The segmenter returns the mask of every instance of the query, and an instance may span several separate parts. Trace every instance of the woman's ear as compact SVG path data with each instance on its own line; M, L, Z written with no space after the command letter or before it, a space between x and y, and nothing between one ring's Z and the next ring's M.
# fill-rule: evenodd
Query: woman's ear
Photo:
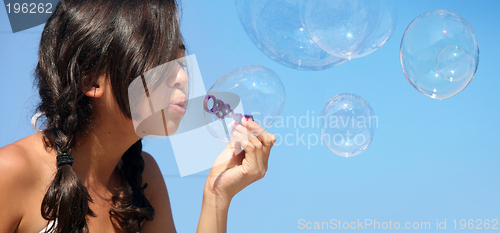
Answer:
M100 75L93 83L89 85L84 85L88 87L90 87L83 91L86 96L94 98L98 98L102 97L106 88L107 83L106 82L106 76L104 75Z

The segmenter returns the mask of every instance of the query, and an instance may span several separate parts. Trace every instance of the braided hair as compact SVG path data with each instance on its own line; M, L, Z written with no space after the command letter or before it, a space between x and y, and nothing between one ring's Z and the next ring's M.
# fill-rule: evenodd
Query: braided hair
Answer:
M42 34L39 50L39 59L35 72L35 79L41 100L37 110L45 114L47 126L43 131L43 139L46 146L57 150L57 171L42 201L41 212L43 218L58 222L48 231L88 233L87 218L95 215L88 205L92 200L86 188L72 169L73 160L70 153L78 140L83 140L85 133L92 125L93 107L90 99L81 91L90 88L100 75L105 75L110 79L113 94L121 111L126 117L131 118L127 89L132 80L148 70L176 58L177 50L182 41L180 34L176 0L61 0L46 24ZM122 157L121 173L123 181L133 189L131 195L125 188L112 198L114 205L110 210L110 215L120 227L127 232L137 232L143 220L152 220L154 216L154 209L145 196L143 191L146 186L142 184L142 173L144 169L141 139L128 149Z

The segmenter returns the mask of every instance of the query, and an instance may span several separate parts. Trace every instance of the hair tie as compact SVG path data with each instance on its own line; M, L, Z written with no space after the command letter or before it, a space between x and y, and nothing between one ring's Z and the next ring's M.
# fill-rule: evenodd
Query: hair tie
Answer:
M64 165L69 164L71 167L74 161L74 160L71 154L67 153L59 153L56 158L57 158L57 166L60 167Z

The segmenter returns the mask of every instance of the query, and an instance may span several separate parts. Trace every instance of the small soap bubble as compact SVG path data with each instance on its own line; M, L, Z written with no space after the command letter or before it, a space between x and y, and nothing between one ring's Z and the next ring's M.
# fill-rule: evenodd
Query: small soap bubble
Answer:
M371 143L373 139L376 127L378 127L378 120L374 112L368 102L357 95L344 93L333 97L326 103L321 111L319 119L320 134L323 142L329 150L338 155L348 157L356 155L366 150Z
M300 1L286 0L236 0L236 6L238 15L247 35L256 46L266 55L272 59L286 66L301 70L321 70L340 65L348 60L331 55L319 47L310 37L301 20L300 13Z
M478 66L479 58L479 49L477 39L473 29L464 18L455 13L445 10L433 10L425 13L413 20L406 30L401 43L400 52L400 58L403 71L407 79L413 86L417 90L423 94L435 99L442 100L450 97L462 91L471 81L474 76Z
M473 59L467 51L463 48L459 46L448 46L441 51L438 56L436 63L436 67L440 75L444 78L449 81L459 81L469 76L469 75L474 69L474 64Z
M349 59L363 57L375 51L384 45L393 34L397 21L397 8L394 0L304 0L302 3L302 20L313 41L321 48L334 56Z
M270 69L260 66L246 66L229 71L223 75L209 90L205 98L204 109L204 114L205 122L210 133L215 137L223 141L230 141L235 142L252 139L264 132L281 113L285 104L286 93L280 78ZM246 131L246 128L242 126L242 121L245 121L250 118L261 126L263 130L257 131Z

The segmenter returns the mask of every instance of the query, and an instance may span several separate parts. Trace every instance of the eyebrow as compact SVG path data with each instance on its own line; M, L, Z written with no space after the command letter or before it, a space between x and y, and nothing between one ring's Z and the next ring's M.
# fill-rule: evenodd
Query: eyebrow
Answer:
M182 44L180 45L179 45L178 49L180 49L185 50L185 46L186 45Z

